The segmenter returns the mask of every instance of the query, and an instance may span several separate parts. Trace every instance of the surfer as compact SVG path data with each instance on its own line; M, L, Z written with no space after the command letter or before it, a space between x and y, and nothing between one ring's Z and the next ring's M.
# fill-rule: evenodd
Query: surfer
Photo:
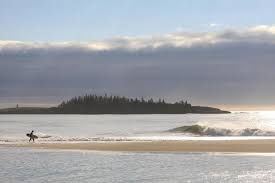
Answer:
M32 139L34 143L34 138L35 140L33 133L34 132L33 129L29 135L29 138L30 136L29 143Z

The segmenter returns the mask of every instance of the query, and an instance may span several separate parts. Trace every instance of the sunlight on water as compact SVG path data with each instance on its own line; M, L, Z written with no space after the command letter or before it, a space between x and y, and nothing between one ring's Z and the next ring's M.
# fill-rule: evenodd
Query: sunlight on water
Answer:
M263 154L195 153L122 153L87 151L28 149L30 148L14 148L0 147L0 161L1 167L0 172L1 182L86 182L102 183L107 182L119 182L123 183L134 182L162 183L173 182L211 182L215 183L222 182L274 182L275 171L274 167L275 161L274 152L268 155ZM32 130L40 137L37 142L56 143L60 142L75 143L79 141L112 140L222 140L275 138L275 112L235 112L230 114L208 115L197 114L175 115L2 115L0 119L0 143L28 143L28 138L24 135ZM211 132L225 132L231 136L195 136L189 133L172 133L168 130L187 125L187 126L198 125L204 126ZM250 132L250 136L233 136L235 134L239 135ZM258 128L254 132L253 128Z
M198 136L198 134L193 134L188 131L180 133L174 133L169 130L179 127L197 125L201 126L205 130L199 135L207 136L202 139L221 138L233 139L240 135L243 138L261 138L266 137L271 138L275 137L275 111L262 111L246 112L239 111L228 114L207 114L159 115L160 114L152 115L1 115L0 122L0 143L17 143L28 142L28 138L24 135L33 129L39 138L37 142L54 142L65 141L69 142L80 141L117 140L175 140L191 139ZM210 137L212 136L224 136L222 137Z
M31 183L44 182L59 182L63 183L80 182L91 182L95 183L116 182L124 183L135 182L153 183L182 182L193 182L197 183L206 182L211 182L215 183L222 182L232 183L239 182L253 182L270 183L275 181L275 171L274 167L275 161L275 156L248 155L228 154L186 153L113 153L91 152L69 151L39 150L8 148L0 148L0 161L1 167L0 172L1 182L27 182Z

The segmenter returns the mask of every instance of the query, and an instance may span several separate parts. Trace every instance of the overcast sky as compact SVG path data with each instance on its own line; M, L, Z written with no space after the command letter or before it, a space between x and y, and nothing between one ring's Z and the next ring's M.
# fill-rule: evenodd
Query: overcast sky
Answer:
M186 99L195 104L208 105L271 105L275 103L275 27L272 23L275 14L271 8L274 3L270 1L239 1L213 1L210 5L204 1L174 1L156 4L157 1L119 1L76 1L40 1L40 5L33 1L13 1L0 1L0 107L12 106L18 103L22 105L53 105L73 96L88 93L124 95L131 97L162 97L170 101ZM215 9L218 11L207 11L207 8ZM232 2L238 5L234 9Z

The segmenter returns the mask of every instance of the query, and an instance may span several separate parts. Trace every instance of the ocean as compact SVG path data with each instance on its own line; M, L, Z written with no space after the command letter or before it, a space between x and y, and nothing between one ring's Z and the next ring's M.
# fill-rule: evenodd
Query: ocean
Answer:
M134 182L215 182L275 182L275 153L262 154L212 153L159 153L109 152L74 150L58 150L6 147L0 145L0 182L93 182L97 183L106 182L119 182L123 183ZM198 139L209 140L226 139L230 140L239 139L256 139L260 138L275 139L275 112L269 111L260 112L234 112L230 114L206 114L162 115L0 115L0 144L12 144L29 143L26 134L33 130L39 137L35 143L70 143L94 141L119 141L176 140L194 140ZM172 130L178 127L187 126L191 127L195 125L203 127L199 134L192 131L176 132Z
M26 134L34 130L34 134L39 137L38 142L67 142L113 140L174 140L197 139L231 139L264 138L275 138L275 111L263 111L261 112L234 112L230 114L185 114L175 115L171 114L135 115L0 115L0 143L27 143L28 141ZM197 134L192 131L173 132L173 129L184 126L191 126L198 125L204 129Z
M248 183L262 182L271 183L275 181L275 154L263 155L265 154L220 154L198 153L129 153L107 152L81 151L47 150L20 148L0 148L0 182L6 183L21 182L35 183L40 182L45 182L72 183L76 182L111 183L171 183L194 182L202 183L207 182L216 183L225 182L229 183L233 182Z

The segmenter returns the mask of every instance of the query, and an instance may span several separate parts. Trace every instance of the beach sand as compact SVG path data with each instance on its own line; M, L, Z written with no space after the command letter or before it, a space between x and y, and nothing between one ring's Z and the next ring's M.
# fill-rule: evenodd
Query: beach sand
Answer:
M18 144L6 144L0 146L19 147L41 148L44 149L59 149L82 150L109 151L115 151L138 152L228 152L261 153L271 153L275 152L275 139L271 140L264 139L262 140L198 140L176 141L130 141L102 142L94 142L62 143L40 143Z

